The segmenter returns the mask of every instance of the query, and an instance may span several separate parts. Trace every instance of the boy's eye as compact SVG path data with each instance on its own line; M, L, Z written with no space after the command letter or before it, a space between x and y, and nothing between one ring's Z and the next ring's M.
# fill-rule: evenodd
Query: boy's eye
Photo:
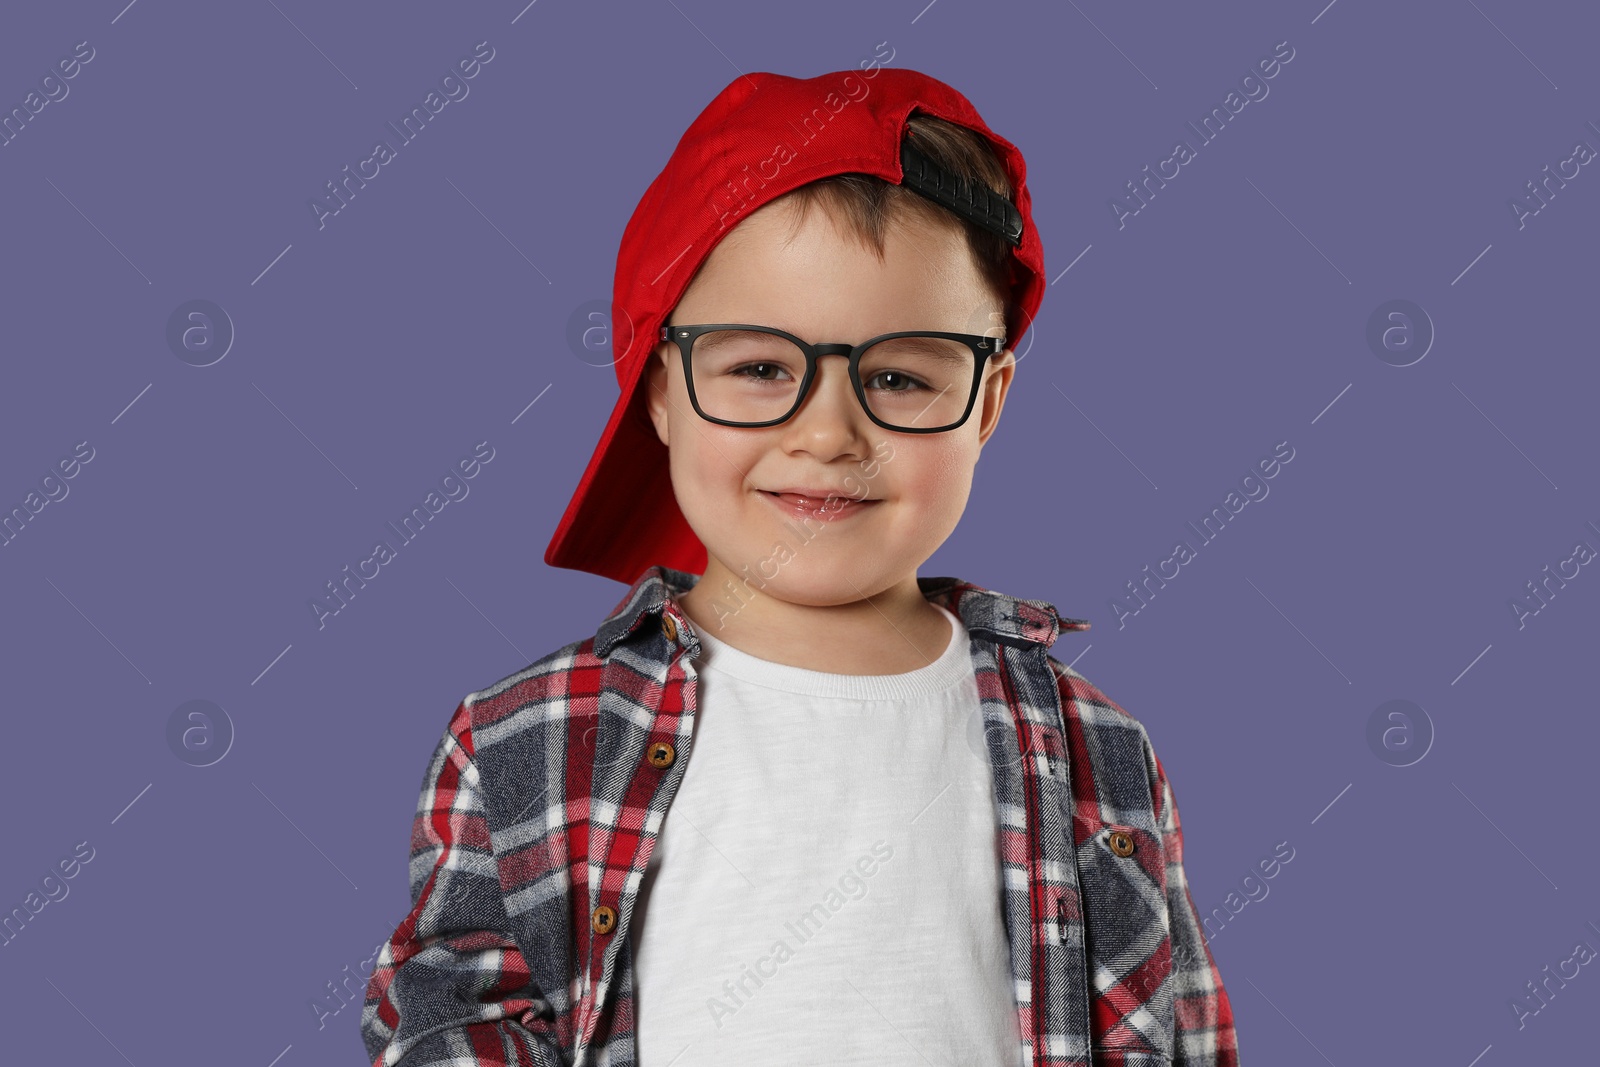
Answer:
M873 382L883 378L889 378L893 380L893 384L887 386L881 391L892 392L907 392L927 387L925 383L900 371L890 370L883 370L864 380L863 384L866 389L874 389Z
M745 373L753 368L759 368L763 371L773 371L784 373L783 368L775 363L762 362L745 364L735 368L729 372L732 376L751 378L755 380L772 381L777 379L764 373L751 374Z

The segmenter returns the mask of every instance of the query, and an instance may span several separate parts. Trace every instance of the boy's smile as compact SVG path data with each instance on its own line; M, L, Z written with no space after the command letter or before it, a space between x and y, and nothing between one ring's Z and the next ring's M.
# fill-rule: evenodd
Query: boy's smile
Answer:
M783 510L799 517L810 516L828 521L858 514L881 499L855 495L845 488L836 490L812 489L807 488L781 491L765 490L764 494Z
M761 427L726 426L701 419L690 402L679 349L668 340L658 344L645 371L651 420L669 450L672 484L682 514L708 551L707 571L696 586L679 599L685 613L706 631L760 658L832 673L897 674L924 666L945 650L950 624L924 599L916 583L917 569L948 538L963 513L980 449L995 427L1015 366L1010 353L988 361L968 420L952 430L924 434L891 430L875 424L856 398L845 358L821 356L808 394L787 422ZM778 200L751 213L717 245L667 320L669 324L742 323L779 328L811 343L851 343L896 331L989 332L980 324L1002 321L1000 299L985 282L961 231L903 215L892 216L882 259L818 207L800 219L791 201Z

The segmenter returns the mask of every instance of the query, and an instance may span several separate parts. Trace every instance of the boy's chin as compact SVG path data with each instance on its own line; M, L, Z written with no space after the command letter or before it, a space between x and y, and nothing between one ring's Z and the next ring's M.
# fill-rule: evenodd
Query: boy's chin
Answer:
M881 556L860 552L856 546L844 546L840 548L806 545L792 552L773 552L774 545L767 545L767 554L740 556L719 560L725 581L731 581L738 590L749 589L764 596L799 605L826 606L857 602L892 587L915 573L914 569L886 566ZM712 589L722 582L713 582Z

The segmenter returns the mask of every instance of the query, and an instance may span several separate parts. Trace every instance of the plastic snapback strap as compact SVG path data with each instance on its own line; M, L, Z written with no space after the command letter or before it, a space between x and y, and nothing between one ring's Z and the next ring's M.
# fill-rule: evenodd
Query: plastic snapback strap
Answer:
M1022 216L1012 202L988 189L979 187L960 179L914 147L909 136L901 141L902 184L946 207L972 222L1001 236L1013 246L1021 246Z

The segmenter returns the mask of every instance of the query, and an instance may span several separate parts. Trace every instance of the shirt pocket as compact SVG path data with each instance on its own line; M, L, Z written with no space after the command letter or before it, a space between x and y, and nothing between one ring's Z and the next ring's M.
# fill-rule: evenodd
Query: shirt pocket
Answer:
M1134 825L1106 823L1096 828L1076 849L1085 920L1084 933L1090 1000L1092 1063L1100 1067L1160 1067L1172 1061L1174 1037L1169 914L1166 901L1166 854L1157 834Z

